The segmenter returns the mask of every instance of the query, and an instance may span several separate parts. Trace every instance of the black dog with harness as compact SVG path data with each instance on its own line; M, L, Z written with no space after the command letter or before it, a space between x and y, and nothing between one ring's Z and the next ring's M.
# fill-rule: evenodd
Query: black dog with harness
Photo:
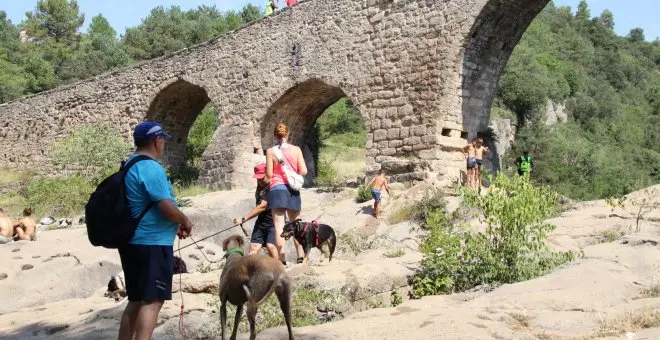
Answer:
M287 240L293 236L304 249L304 257L297 262L308 263L308 257L312 247L319 249L327 258L330 263L336 247L336 236L334 230L328 225L324 224L320 224L316 221L308 222L303 222L299 219L295 221L287 223L284 227L281 237Z

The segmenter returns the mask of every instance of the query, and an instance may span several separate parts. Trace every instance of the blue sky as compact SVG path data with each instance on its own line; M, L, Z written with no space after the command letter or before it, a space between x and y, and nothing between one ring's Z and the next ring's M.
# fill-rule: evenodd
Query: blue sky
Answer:
M238 10L248 3L253 3L263 8L267 0L218 0L214 1L202 0L77 0L86 17L85 28L93 16L102 13L110 22L120 35L126 28L138 25L151 9L159 5L165 6L178 5L184 9L194 8L202 4L211 5L215 4L220 10ZM656 0L587 0L593 17L598 15L605 9L611 10L614 14L616 32L620 35L626 35L632 28L639 27L644 29L647 40L652 40L660 36L660 1ZM37 0L4 0L5 3L0 5L0 10L5 10L12 21L17 24L24 19L25 12L33 9ZM575 9L580 0L555 0L556 5L567 5Z

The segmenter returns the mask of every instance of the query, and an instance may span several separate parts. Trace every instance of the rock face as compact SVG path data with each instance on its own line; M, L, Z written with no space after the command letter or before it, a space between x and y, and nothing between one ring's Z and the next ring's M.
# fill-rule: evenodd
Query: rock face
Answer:
M387 165L392 168L392 182L457 177L464 160L456 149L488 123L492 96L501 71L524 30L549 0L354 1L350 0L324 1L308 0L203 44L127 68L22 99L0 106L0 143L4 146L0 160L0 167L17 168L29 160L31 167L43 174L68 171L51 167L51 145L78 125L105 122L128 140L133 126L145 119L160 121L174 136L164 158L168 166L180 166L185 160L185 147L190 126L205 105L213 103L220 113L222 123L202 158L201 176L206 184L219 188L250 188L253 155L272 145L273 126L280 121L291 126L291 141L306 149L312 124L329 104L347 96L361 112L368 130L366 161L369 173Z

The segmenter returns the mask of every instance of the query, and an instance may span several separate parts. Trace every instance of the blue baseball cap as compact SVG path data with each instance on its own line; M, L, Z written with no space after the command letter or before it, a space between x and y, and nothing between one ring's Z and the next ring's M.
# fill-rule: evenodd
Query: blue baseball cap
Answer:
M135 141L141 141L150 140L159 136L161 136L167 139L171 139L171 135L164 130L162 128L158 123L151 121L146 121L137 125L134 130L133 136Z

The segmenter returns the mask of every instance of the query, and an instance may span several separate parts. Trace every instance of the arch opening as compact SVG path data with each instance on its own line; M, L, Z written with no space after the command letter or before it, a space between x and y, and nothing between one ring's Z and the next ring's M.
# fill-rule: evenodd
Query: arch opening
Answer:
M500 76L516 46L531 23L549 2L549 0L489 0L475 20L468 37L462 62L461 87L463 129L465 138L470 140L476 137L482 137L491 150L485 167L491 171L499 171L499 160L504 150L497 150L498 141L494 138L492 130L489 126L492 103L498 86ZM511 13L517 13L516 18L512 19Z
M338 180L346 180L355 179L364 173L366 167L365 156L365 148L367 139L366 128L363 118L341 88L329 85L318 79L310 79L289 89L271 105L261 124L261 143L264 151L274 144L273 128L280 122L286 124L289 128L289 143L299 146L303 152L309 174L305 177L305 187L315 186L317 176L330 176ZM330 175L326 171L332 171Z
M172 135L172 139L168 143L163 156L163 162L166 167L173 170L178 171L185 168L188 160L188 146L189 133L193 124L199 115L211 101L206 91L199 86L190 83L184 80L177 80L160 91L156 96L152 102L146 116L146 120L152 120L161 123L164 129Z

